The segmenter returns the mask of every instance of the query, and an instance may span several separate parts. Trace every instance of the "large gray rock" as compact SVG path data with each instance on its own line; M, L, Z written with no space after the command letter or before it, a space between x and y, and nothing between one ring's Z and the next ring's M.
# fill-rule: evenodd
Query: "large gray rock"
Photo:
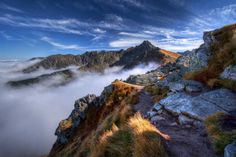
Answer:
M236 157L236 141L234 141L234 142L226 146L224 150L224 157Z
M214 31L210 31L208 32L204 32L203 38L204 42L204 44L208 47L210 47L212 43L216 42L216 40L213 34L214 34Z
M227 68L225 68L223 72L220 76L222 79L228 79L235 80L236 82L236 65L232 65L228 66Z
M232 111L236 110L236 94L226 89L219 89L212 91L201 94L198 96L192 96L185 93L184 92L171 94L167 97L166 98L161 100L158 104L155 104L153 108L157 110L162 108L162 107L170 111L178 114L183 113L188 113L201 119L203 119L210 115L215 113L218 112L224 112L228 113Z
M203 84L197 81L191 80L179 80L181 81L174 82L170 82L168 85L168 86L170 90L170 91L174 92L178 92L185 91L191 93L196 92L200 92L203 88Z
M197 49L195 49L191 51L191 52L184 56L180 58L177 62L178 65L187 68L188 71L192 71L199 70L207 66L209 58L210 58L211 54L209 47L204 44L203 44Z

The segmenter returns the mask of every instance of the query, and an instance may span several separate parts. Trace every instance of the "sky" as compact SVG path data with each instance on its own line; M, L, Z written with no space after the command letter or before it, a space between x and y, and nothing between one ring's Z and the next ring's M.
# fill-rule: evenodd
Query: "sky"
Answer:
M0 0L0 59L26 59L34 57L45 56L53 54L80 54L87 51L98 50L118 50L123 49L140 44L144 40L150 40L155 46L176 52L181 52L198 47L202 42L202 36L203 32L215 29L236 22L236 0L139 0Z

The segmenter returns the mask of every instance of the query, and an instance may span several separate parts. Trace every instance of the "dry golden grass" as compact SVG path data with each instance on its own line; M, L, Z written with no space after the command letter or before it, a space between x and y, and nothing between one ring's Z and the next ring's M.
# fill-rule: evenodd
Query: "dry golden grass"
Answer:
M65 130L71 128L73 124L72 121L72 119L65 119L67 120L62 120L59 124L59 128L60 126L61 130Z
M167 88L161 88L154 85L148 85L150 86L145 86L144 90L152 95L152 99L154 102L158 102L165 97L166 97L169 91L169 89Z
M180 54L169 51L162 49L161 48L160 52L165 55L171 57L175 59L178 59L181 55Z
M63 150L58 153L59 156L97 157L165 157L166 155L164 148L161 141L161 134L149 121L142 118L140 114L135 114L133 107L134 104L137 100L137 95L142 88L118 81L114 81L113 84L113 91L107 100L109 100L108 104L103 105L99 108L89 108L89 111L85 121L77 128L75 135Z
M222 154L224 153L224 149L227 144L229 144L235 140L236 140L236 129L230 130L231 131L226 131L221 128L221 119L227 118L227 115L224 113L217 113L213 115L208 117L205 122L205 123L208 133L210 136L214 145L214 149L217 153Z
M129 119L128 124L128 128L130 128L131 129L134 136L133 139L134 143L133 152L133 156L136 157L163 157L167 156L159 134L157 128L151 124L148 120L143 119L140 114L136 114L131 118Z

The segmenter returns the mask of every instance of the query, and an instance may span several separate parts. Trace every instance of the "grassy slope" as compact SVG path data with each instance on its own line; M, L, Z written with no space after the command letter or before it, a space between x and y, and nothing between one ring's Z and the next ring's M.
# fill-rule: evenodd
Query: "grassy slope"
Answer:
M51 157L56 156L67 156L90 157L150 157L148 156L157 157L165 157L166 155L164 148L162 144L160 136L156 128L147 120L141 117L141 115L135 113L133 109L133 105L137 103L138 99L138 94L142 87L140 86L135 86L119 81L114 81L113 84L113 91L107 98L106 103L100 107L95 107L89 108L88 114L85 121L81 123L74 134L66 145L62 146L55 147L50 154Z

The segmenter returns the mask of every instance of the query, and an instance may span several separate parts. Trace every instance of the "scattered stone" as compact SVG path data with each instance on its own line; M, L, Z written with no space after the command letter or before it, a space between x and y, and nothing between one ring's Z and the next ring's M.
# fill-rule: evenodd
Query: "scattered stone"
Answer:
M152 123L155 123L159 121L165 120L166 119L160 116L156 115L157 116L152 117L151 120Z
M175 122L174 122L169 125L171 126L175 126L179 125Z
M182 125L192 125L194 120L182 114L180 114L178 118L178 120L181 126Z
M158 113L154 111L151 111L147 112L148 119L149 118L151 118L157 115Z
M155 103L157 104L154 104L153 109L157 111L159 111L162 107L163 106L159 103Z
M170 83L169 85L169 89L173 92L180 92L184 90L185 86L186 85L182 82L178 82L174 83Z

